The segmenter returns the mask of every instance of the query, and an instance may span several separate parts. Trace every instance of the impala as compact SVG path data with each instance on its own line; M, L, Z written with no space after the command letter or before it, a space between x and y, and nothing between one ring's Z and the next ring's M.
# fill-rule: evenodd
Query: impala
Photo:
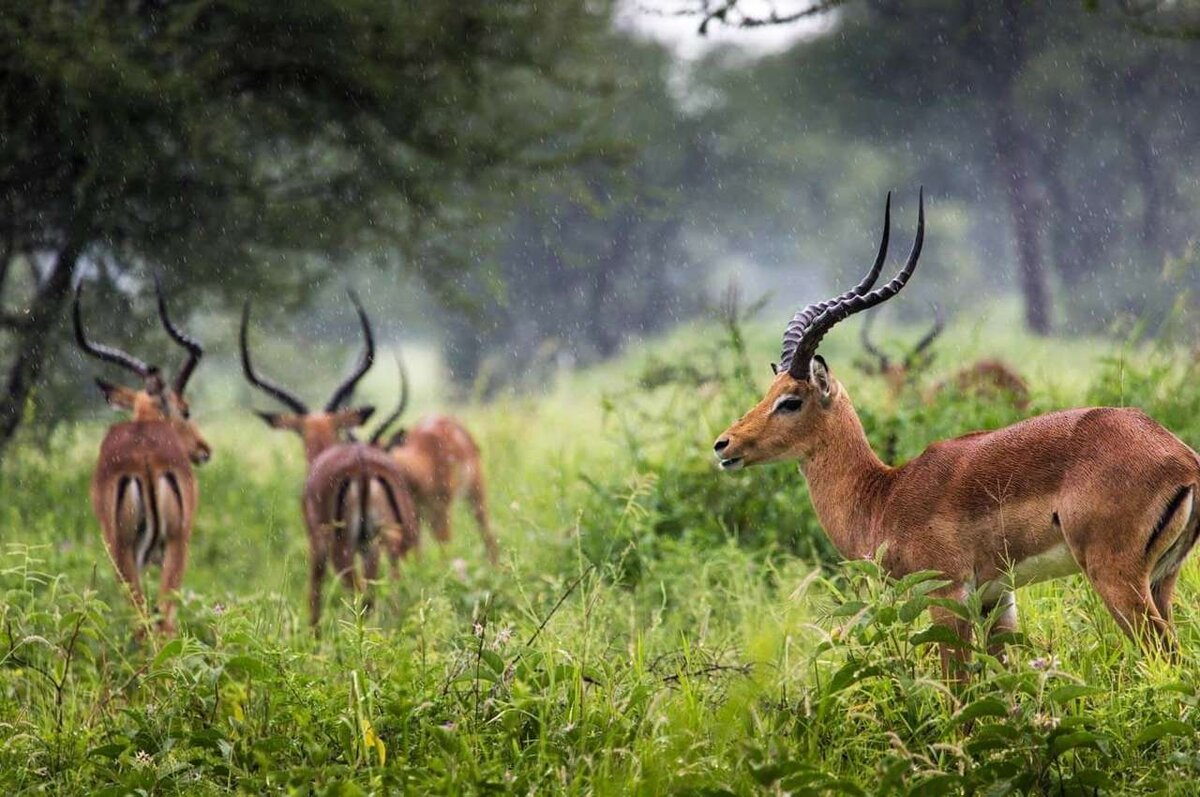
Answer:
M422 419L409 429L401 428L383 442L388 429L403 416L408 400L408 381L402 362L397 359L400 382L400 398L396 408L376 429L369 442L388 452L404 475L414 497L419 519L430 523L435 539L442 544L448 543L451 535L450 516L454 499L463 498L469 503L490 562L498 561L498 546L490 528L483 468L478 447L466 429L452 417L435 415Z
M344 408L360 379L367 373L374 359L374 342L370 322L355 293L349 293L358 315L366 343L356 369L340 384L322 410L314 412L291 391L259 374L252 364L248 347L250 303L244 305L239 336L243 372L250 384L282 403L290 412L258 412L272 428L297 432L303 441L308 471L302 494L302 508L310 546L309 602L310 620L314 628L320 620L322 588L329 558L348 589L360 593L366 589L355 569L355 555L362 559L362 577L369 583L378 577L379 537L388 537L393 567L418 541L412 498L394 461L375 447L347 439L350 431L366 422L374 411L372 407Z
M179 588L184 574L198 494L191 463L202 464L210 458L211 450L191 419L184 391L204 352L200 344L176 328L170 320L161 286L156 280L158 315L169 336L188 353L169 388L160 370L116 348L89 341L83 327L81 309L82 283L76 288L73 307L73 324L76 343L87 354L130 371L143 381L140 389L127 388L98 378L96 382L110 406L132 413L132 420L112 425L102 442L90 489L92 506L100 524L109 554L139 613L146 612L140 574L150 562L162 565L158 604L158 629L166 634L175 632L174 594Z
M929 402L939 393L950 390L967 395L1006 398L1018 409L1027 409L1029 402L1029 391L1024 379L1005 363L994 359L983 359L961 369L950 376L934 384L924 397ZM869 315L860 329L863 348L875 360L856 363L866 373L883 377L892 398L897 400L912 383L915 375L928 366L933 358L929 348L944 330L944 322L939 311L935 308L934 325L898 362L894 360L871 341L870 331L875 315Z
M781 361L764 398L718 438L714 447L723 470L797 459L823 528L845 559L879 556L884 569L895 578L919 570L938 570L949 582L940 595L959 600L979 589L986 609L995 613L994 634L1016 629L1015 587L1077 572L1084 573L1124 632L1142 643L1174 651L1171 600L1179 571L1197 536L1196 493L1200 470L1196 452L1137 409L1090 408L1053 412L1001 429L934 443L910 462L895 468L884 465L871 449L847 391L816 352L821 340L839 321L884 302L902 290L917 266L924 235L923 196L916 237L908 261L891 282L872 290L885 257L887 226L876 262L856 287L832 299L810 305L796 314L784 332ZM966 639L971 627L945 608L934 610L934 618ZM941 647L944 672L967 654L960 647Z

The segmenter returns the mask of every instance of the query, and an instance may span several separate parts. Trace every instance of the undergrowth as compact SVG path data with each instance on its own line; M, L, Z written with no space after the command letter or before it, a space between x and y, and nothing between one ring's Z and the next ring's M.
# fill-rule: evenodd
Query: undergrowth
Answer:
M180 637L133 642L137 619L113 576L87 503L87 484L100 428L89 426L13 453L0 470L0 786L10 794L699 794L1006 794L1189 793L1200 770L1195 569L1185 569L1176 603L1183 653L1178 663L1148 657L1129 646L1088 587L1078 577L1021 590L1022 634L1010 639L1003 663L972 642L972 676L963 688L943 682L935 647L945 636L926 614L936 573L887 582L872 561L842 563L822 535L795 466L772 466L730 476L716 473L707 454L714 436L756 399L769 374L746 356L748 336L674 341L602 372L571 379L541 399L513 398L463 412L485 452L503 562L489 568L466 513L456 518L454 540L444 552L432 544L383 584L371 615L332 584L320 636L309 632L303 614L306 545L298 512L300 451L247 421L225 420L210 432L218 457L200 473L201 505L180 607ZM1193 360L1166 348L1116 352L1066 402L1140 405L1192 445L1200 443ZM879 450L890 440L903 460L936 438L1009 423L1020 415L1009 405L958 396L889 402L881 387L840 367L836 345L829 361L856 398L869 437ZM1064 404L1055 384L1033 382L1036 411ZM987 632L975 598L952 608L973 621L975 641Z

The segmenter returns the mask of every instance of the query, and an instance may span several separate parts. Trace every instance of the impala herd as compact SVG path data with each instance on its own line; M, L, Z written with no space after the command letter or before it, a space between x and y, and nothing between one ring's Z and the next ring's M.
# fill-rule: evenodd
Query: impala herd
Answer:
M287 408L287 412L257 412L271 428L296 432L303 443L308 472L302 491L302 513L308 532L310 552L309 615L314 627L320 619L322 589L329 561L351 591L366 592L365 605L370 606L369 586L378 576L379 548L384 545L395 576L400 560L417 546L421 519L428 520L439 543L450 540L449 510L456 497L468 496L492 563L498 560L498 547L488 524L483 469L477 445L465 429L449 417L435 416L421 421L408 432L397 431L384 446L379 441L406 409L407 383L402 381L400 405L367 443L355 441L352 431L369 421L373 406L346 407L357 385L374 363L375 347L371 324L356 294L349 293L360 322L365 345L357 365L320 410L315 411L290 390L262 375L253 365L248 345L250 304L243 307L239 338L242 369L247 382ZM115 348L90 342L84 331L81 306L82 284L76 290L72 314L76 342L85 353L133 372L144 381L140 391L96 379L110 406L132 412L131 420L113 425L103 439L91 489L92 501L110 556L136 607L142 612L141 574L147 563L162 563L157 626L165 633L175 632L173 594L182 583L198 494L191 464L206 463L212 452L193 422L183 392L203 353L202 346L171 323L161 285L156 282L159 317L170 337L187 351L187 358L169 387L160 369Z
M1047 413L1004 428L933 443L921 455L897 467L886 466L872 450L846 388L816 351L823 337L844 319L885 302L901 291L916 271L924 239L925 215L921 196L915 241L905 264L891 281L875 288L887 255L890 226L890 193L878 255L862 281L844 293L801 309L786 327L780 361L764 397L716 439L714 449L721 469L729 471L772 462L797 461L822 528L845 559L876 558L891 578L925 570L940 573L945 582L935 596L961 601L978 591L990 622L992 650L1002 656L1002 634L1016 630L1015 588L1082 571L1124 632L1145 645L1173 653L1172 596L1181 566L1200 534L1196 495L1200 482L1200 457L1189 447L1137 409L1089 408ZM480 451L467 431L452 418L437 415L388 435L407 407L408 384L401 364L399 405L363 443L354 438L375 408L350 404L355 388L374 363L375 345L370 322L356 295L349 294L363 332L363 350L355 367L319 411L254 367L249 350L250 304L244 305L238 341L245 380L286 409L258 414L270 427L298 433L308 462L301 503L310 546L309 612L314 626L320 618L322 586L330 560L349 590L367 593L378 575L381 545L396 573L399 561L417 547L422 520L443 544L450 536L450 510L455 498L467 498L492 563L498 559L498 546L490 528ZM156 283L159 321L187 355L174 378L121 350L89 341L83 329L80 288L76 291L73 314L76 342L86 354L123 368L142 380L137 389L96 380L109 405L132 413L130 420L112 425L101 445L90 494L111 558L139 610L144 608L139 576L148 563L162 563L157 627L168 634L176 629L172 597L183 578L198 494L192 465L204 463L212 452L190 417L184 392L204 350L171 322L162 288ZM931 331L897 362L872 343L868 325L863 326L863 347L876 361L866 369L883 377L896 398L911 387L943 325L939 314ZM999 394L1024 409L1029 390L1010 366L982 360L932 388ZM967 640L972 626L944 602L930 609L934 619ZM966 646L949 642L940 646L944 672L961 679Z

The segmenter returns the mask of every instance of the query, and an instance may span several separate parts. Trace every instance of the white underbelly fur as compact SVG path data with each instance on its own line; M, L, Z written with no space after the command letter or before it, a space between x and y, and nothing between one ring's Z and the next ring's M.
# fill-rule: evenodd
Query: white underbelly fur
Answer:
M1039 554L1027 558L1013 565L1010 571L995 579L979 585L985 603L995 601L1006 589L1022 587L1031 584L1062 577L1080 572L1080 568L1065 542L1061 542Z

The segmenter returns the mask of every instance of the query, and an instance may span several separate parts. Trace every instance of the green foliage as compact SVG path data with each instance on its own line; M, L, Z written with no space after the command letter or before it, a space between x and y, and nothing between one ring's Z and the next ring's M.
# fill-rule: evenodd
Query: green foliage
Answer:
M113 574L88 506L87 487L100 427L58 433L44 448L19 447L0 470L0 788L15 794L429 793L694 794L1159 793L1194 781L1200 713L1196 567L1185 568L1176 605L1184 653L1176 664L1145 657L1128 644L1090 588L1079 577L1020 590L1023 627L1003 665L980 648L987 627L975 599L948 607L971 619L974 657L970 684L956 689L943 684L927 609L937 601L931 573L886 583L870 561L838 565L831 580L815 559L832 562L793 467L719 475L709 461L711 439L757 395L727 346L755 353L765 332L748 325L726 343L707 326L566 382L538 401L511 399L463 411L485 454L495 523L504 551L500 567L490 568L464 511L446 552L428 549L378 586L377 611L368 616L331 583L321 637L313 638L302 615L307 552L297 502L302 469L298 442L247 419L198 413L217 455L199 474L202 500L180 607L181 637L131 642L138 622ZM1069 395L1142 401L1191 439L1189 364L1176 354L1135 351L1084 376L1092 385ZM875 443L894 431L904 456L932 439L932 430L967 431L965 424L1002 422L1012 410L960 399L899 408L902 424L884 409L883 386L864 380L850 385ZM673 381L642 395L619 390L659 364L687 361L702 375L697 386ZM1034 399L1047 405L1059 385L1036 381ZM830 361L839 362L844 335L830 339Z

